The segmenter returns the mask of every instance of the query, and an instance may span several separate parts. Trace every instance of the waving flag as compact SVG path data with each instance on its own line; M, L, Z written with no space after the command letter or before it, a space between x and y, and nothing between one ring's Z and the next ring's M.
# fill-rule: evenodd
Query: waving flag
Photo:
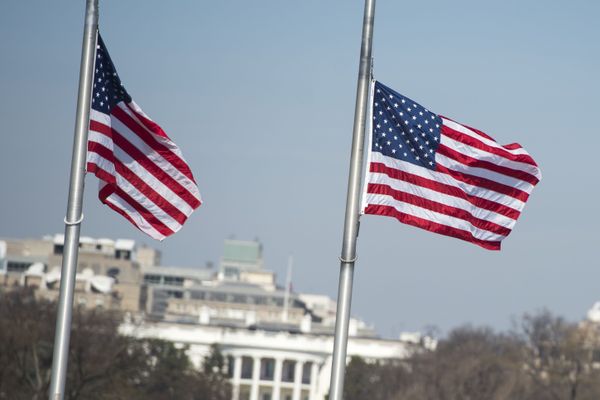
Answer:
M178 231L192 212L201 205L201 197L191 171L178 148L161 128L146 115L132 99L123 86L100 35L98 36L88 144L87 171L95 174L100 180L99 198L102 202L121 214L142 231L155 239L160 240Z
M484 133L434 113L376 81L372 88L372 134L369 147L367 173L363 198L363 213L394 217L404 223L434 232L468 241L491 250L499 250L501 241L511 232L532 190L541 178L541 172L532 157L518 144L500 145Z

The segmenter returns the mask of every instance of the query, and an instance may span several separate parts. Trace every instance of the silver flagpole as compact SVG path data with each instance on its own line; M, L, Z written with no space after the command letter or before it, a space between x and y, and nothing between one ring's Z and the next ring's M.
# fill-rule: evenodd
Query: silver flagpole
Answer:
M49 400L63 400L66 377L72 314L73 294L78 256L78 251L80 232L80 224L83 218L82 207L83 199L88 130L93 73L96 50L98 19L98 0L86 0L86 12L80 69L79 86L74 137L67 211L65 222L65 232L59 301L57 315Z
M354 122L347 200L340 269L334 348L329 396L329 400L341 400L343 395L344 379L346 364L346 359L352 291L354 264L356 259L356 242L358 234L359 223L361 179L363 160L364 135L370 77L371 55L375 6L375 0L365 0L362 38Z

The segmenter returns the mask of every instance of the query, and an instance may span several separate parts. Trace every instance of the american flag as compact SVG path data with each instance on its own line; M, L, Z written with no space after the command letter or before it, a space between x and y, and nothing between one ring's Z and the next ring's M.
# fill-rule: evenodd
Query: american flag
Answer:
M491 250L499 250L501 242L512 230L532 190L541 178L541 172L532 157L518 144L500 145L485 133L436 114L378 82L372 84L372 132L363 200L363 213L394 217L404 223L434 232L468 241Z
M193 176L179 149L161 128L146 115L132 99L123 86L100 35L98 35L88 143L87 171L95 174L100 180L99 198L105 204L121 214L142 231L159 241L178 231L192 212L201 205L201 197Z

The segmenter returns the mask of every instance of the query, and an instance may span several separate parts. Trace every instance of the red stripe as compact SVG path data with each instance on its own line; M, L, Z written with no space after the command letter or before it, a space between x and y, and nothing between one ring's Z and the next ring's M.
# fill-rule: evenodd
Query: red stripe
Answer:
M166 213L179 223L183 224L187 218L187 216L151 187L119 160L115 159L111 150L95 142L88 142L88 148L92 147L94 152L107 159L113 158L113 162L117 173L128 181L140 192Z
M489 250L500 250L501 241L487 241L475 238L470 232L447 226L428 220L400 212L394 208L389 206L375 205L370 205L365 209L365 213L369 214L387 216L393 217L403 223L424 229L436 233L464 240L478 245Z
M117 118L149 146L170 163L191 181L195 182L191 171L185 161L181 159L178 155L174 153L166 146L156 140L145 128L149 129L154 133L167 139L166 133L156 124L136 112L128 105L126 105L140 120L148 123L148 126L141 125L134 119L118 106L113 108L111 111L111 116L115 116Z
M535 185L540 181L534 176L521 170L517 170L496 164L489 161L477 159L463 154L443 144L439 144L437 152L454 160L469 167L480 168L495 172L530 183L531 185Z
M442 134L452 139L466 144L470 146L502 157L512 161L529 164L533 166L537 166L532 157L526 154L513 154L505 149L514 150L515 148L508 147L514 145L519 146L516 148L521 148L519 144L508 145L497 147L491 146L477 139L453 129L446 125L442 125Z
M444 119L446 119L464 127L465 127L482 137L493 141L496 142L492 137L481 131L464 124L458 122L450 118L440 115L438 115Z
M517 220L520 214L520 211L504 205L485 199L475 196L469 194L457 187L442 183L437 181L424 178L404 171L391 168L382 163L371 163L370 168L370 172L383 173L391 178L427 188L438 192L465 200L479 208L491 211L505 216L512 219Z
M457 180L471 185L490 190L513 197L514 198L526 202L529 196L527 192L518 189L507 185L502 184L492 180L468 174L465 174L457 171L451 170L437 163L436 166L436 171L450 175Z
M144 232L130 216L124 211L107 201L107 198L114 193L118 195L135 209L152 227L165 236L169 236L175 232L165 225L146 209L117 186L109 183L107 183L99 192L99 199L105 204L128 219L131 223L143 232ZM108 182L106 178L113 177L110 173L102 169L98 166L94 164L88 163L88 168L91 166L95 166L95 175L100 179L106 182Z
M493 222L475 217L470 212L438 202L434 201L412 194L396 190L387 185L377 184L369 184L367 190L368 193L387 195L399 201L442 214L464 220L479 229L483 230L507 237L512 230L501 226Z
M200 205L200 201L175 179L164 171L148 158L138 149L116 130L106 126L96 121L91 121L92 129L104 135L108 127L111 132L111 136L115 144L128 154L137 162L166 186L179 196L194 209Z

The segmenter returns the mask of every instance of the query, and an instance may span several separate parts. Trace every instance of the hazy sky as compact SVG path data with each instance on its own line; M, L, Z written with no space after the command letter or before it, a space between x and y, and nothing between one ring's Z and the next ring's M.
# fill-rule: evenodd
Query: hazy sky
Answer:
M575 321L600 297L600 266L595 250L599 244L598 181L594 167L599 140L598 127L600 52L599 1L421 1L379 0L376 11L373 49L376 78L429 109L485 131L502 143L520 142L539 163L544 176L501 252L490 252L470 244L413 228L383 217L369 216L362 218L354 285L352 313L374 324L381 334L391 338L401 332L436 325L446 331L464 323L507 329L513 317L546 307ZM167 265L197 266L219 261L225 237L262 240L267 267L276 271L283 282L288 254L294 254L293 282L295 290L336 295L337 289L363 9L362 1L100 1L100 28L125 87L144 111L162 126L182 149L195 175L205 202L178 234L162 243L154 242L96 199L97 179L87 177L82 234L94 237L131 238L160 248ZM3 1L0 7L0 118L2 122L0 236L33 237L63 232L72 144L85 1Z

